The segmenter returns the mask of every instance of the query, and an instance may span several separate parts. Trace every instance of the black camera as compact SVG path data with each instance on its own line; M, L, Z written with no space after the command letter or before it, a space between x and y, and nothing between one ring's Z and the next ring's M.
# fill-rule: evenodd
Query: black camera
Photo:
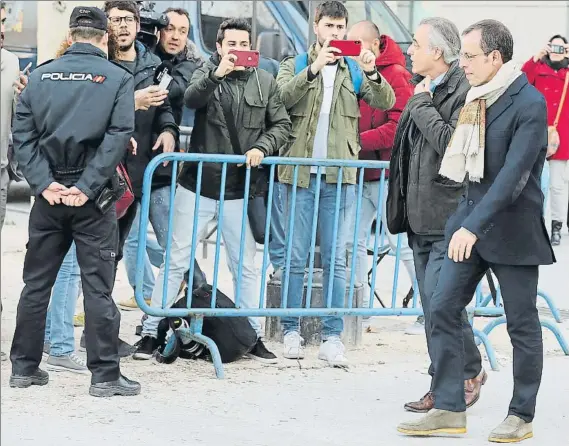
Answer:
M169 23L168 17L164 14L161 14L154 11L155 2L145 1L138 1L140 16L140 31L137 35L137 39L153 51L155 49L158 42L157 32L167 27Z

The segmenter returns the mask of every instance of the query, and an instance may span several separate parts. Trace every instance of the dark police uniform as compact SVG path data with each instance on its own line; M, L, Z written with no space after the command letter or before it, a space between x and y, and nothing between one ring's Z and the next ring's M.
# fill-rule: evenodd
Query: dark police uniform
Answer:
M103 188L108 187L118 164L123 157L134 129L134 84L132 75L123 68L108 61L105 53L90 43L74 43L61 58L43 64L33 72L18 104L13 132L15 153L24 174L36 198L29 219L29 237L23 275L25 286L19 302L16 328L11 353L13 372L10 384L19 387L47 383L47 374L38 369L42 356L46 315L52 288L61 264L72 242L76 243L85 303L86 325L87 365L92 374L92 385L120 381L118 342L120 315L111 296L115 278L115 259L118 241L117 220L114 205L104 214L95 203ZM81 207L69 207L63 204L50 205L41 194L53 181L68 187L75 186L90 199ZM73 11L70 27L85 26L106 30L106 15L97 8L78 7Z

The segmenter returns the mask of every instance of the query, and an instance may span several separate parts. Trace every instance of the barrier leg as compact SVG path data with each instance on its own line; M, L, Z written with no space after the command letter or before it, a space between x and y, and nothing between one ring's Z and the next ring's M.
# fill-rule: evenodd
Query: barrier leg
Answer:
M551 321L545 320L540 319L541 326L547 328L555 335L558 342L565 355L569 355L569 346L566 341L563 335L559 329L558 326L554 325Z
M486 351L491 368L494 372L499 370L498 362L495 356L495 351L489 339L487 334L483 331L480 330L473 327L473 331L474 335L480 342L477 342L477 346L481 341L483 343Z
M202 334L203 324L203 315L192 316L190 327L190 338L195 341L205 346L208 348L215 370L218 379L224 379L224 370L219 351L214 341Z
M540 322L541 326L546 328L550 330L555 336L559 344L565 355L569 355L569 345L565 339L559 328L550 321L545 319L540 318ZM491 322L484 327L483 332L487 337L493 329L502 324L506 324L506 318L507 317L503 316Z
M561 323L562 321L560 313L556 306L551 297L544 292L539 290L538 291L538 296L544 299L546 302L553 316L557 323Z

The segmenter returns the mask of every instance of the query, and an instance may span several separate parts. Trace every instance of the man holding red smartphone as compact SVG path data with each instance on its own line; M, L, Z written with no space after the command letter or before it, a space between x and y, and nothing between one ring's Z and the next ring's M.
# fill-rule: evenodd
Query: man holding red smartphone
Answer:
M394 91L388 83L378 72L375 64L376 56L365 48L355 60L343 57L341 50L330 45L331 41L344 39L348 23L348 12L342 1L326 1L317 6L313 28L318 41L306 54L283 60L277 80L283 100L290 114L294 116L293 133L296 137L285 156L319 159L338 159L357 160L360 149L359 126L359 99L378 109L389 110L395 103ZM295 206L294 234L288 234L293 239L289 272L285 270L283 277L289 276L288 296L283 296L283 302L288 302L288 308L298 308L302 306L305 266L310 251L314 206L318 206L318 223L320 231L320 250L323 266L323 295L328 297L331 271L333 275L331 294L333 308L343 308L346 290L346 243L352 223L352 208L356 200L355 186L357 175L355 168L344 168L341 180L336 167L324 168L325 175L317 176L318 168L313 166L299 166ZM322 343L318 357L332 366L346 366L347 362L341 337L343 330L343 317L331 316L322 318ZM281 317L284 335L284 357L288 359L302 359L304 355L298 317ZM294 180L294 166L279 166L279 180L287 185L287 193L292 191ZM336 212L337 181L342 181L339 213ZM320 193L319 201L314 200L318 189ZM336 256L331 255L334 244ZM333 229L337 221L337 232Z
M287 142L291 129L290 119L280 98L276 81L270 73L254 67L255 54L251 52L251 26L245 19L228 19L221 24L217 36L217 51L203 66L196 70L185 93L184 102L187 107L197 111L189 149L192 153L246 155L246 164L257 168L264 158L275 153ZM167 305L171 306L177 297L179 286L190 262L197 186L201 182L199 213L196 219L197 234L201 233L211 221L216 220L220 214L220 192L223 172L221 163L208 163L203 166L203 175L198 177L198 163L185 163L180 176L174 204L173 242L170 257L169 273L166 279L163 264L157 277L151 306L162 307L163 280L167 280ZM244 166L227 164L222 220L218 220L218 230L222 234L227 253L227 260L234 279L234 297L240 296L240 305L245 308L258 308L259 300L258 272L255 263L256 243L249 217L246 221L241 278L237 277L241 245L241 226L246 175ZM263 363L276 363L278 358L263 344L261 325L257 318L249 318L251 325L257 332L258 342L248 356ZM156 341L159 318L150 316L143 324L143 345L152 346ZM252 180L250 194L258 193ZM258 175L256 168L251 175ZM143 359L140 350L138 356Z

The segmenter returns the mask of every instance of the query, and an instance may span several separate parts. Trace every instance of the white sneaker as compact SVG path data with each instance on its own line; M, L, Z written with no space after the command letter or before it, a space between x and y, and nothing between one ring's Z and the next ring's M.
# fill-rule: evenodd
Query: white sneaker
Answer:
M410 335L425 335L425 331L424 318L423 316L419 316L415 323L410 326L405 330L405 334Z
M283 357L287 359L304 359L304 348L301 346L304 341L298 332L295 331L287 333L284 337L284 344Z
M348 366L348 361L345 355L345 348L342 342L339 337L331 337L327 339L327 341L322 343L319 353L318 358L321 360L327 361L330 366L337 367L344 367Z

